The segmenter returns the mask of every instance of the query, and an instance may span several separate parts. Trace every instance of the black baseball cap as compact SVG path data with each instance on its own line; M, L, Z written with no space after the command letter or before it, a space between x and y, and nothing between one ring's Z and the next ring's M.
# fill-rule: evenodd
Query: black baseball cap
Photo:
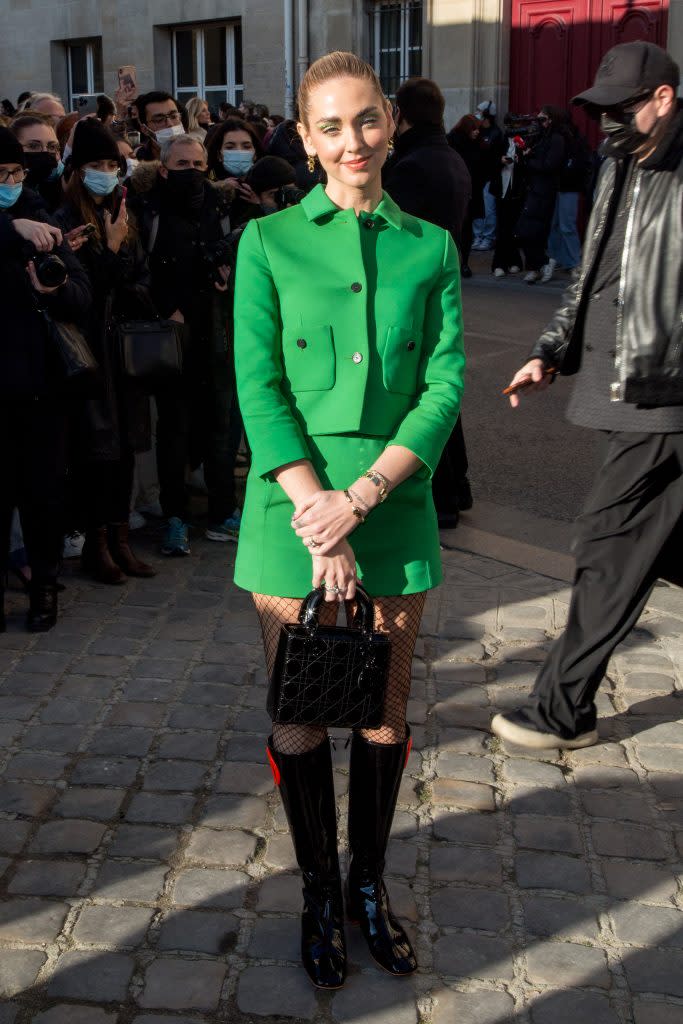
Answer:
M646 95L662 85L669 85L677 89L680 82L680 72L678 66L665 50L650 42L636 41L615 46L604 55L596 74L593 86L571 99L573 104L603 109L620 104L637 97Z

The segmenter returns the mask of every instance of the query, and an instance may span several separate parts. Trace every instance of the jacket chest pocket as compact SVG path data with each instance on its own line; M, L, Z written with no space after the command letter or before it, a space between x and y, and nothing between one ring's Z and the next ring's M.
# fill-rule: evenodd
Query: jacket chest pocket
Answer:
M306 325L294 332L288 330L283 333L282 348L285 373L294 392L328 390L334 387L336 372L335 356L331 325Z
M387 391L413 396L417 393L418 370L422 349L422 334L421 330L397 326L391 326L386 329L385 343L382 358L383 381Z

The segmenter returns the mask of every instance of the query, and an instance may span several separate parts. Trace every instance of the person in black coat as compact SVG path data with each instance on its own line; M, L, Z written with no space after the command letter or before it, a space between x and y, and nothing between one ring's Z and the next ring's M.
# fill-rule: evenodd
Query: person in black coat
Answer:
M471 196L462 225L460 252L461 256L461 272L463 277L472 277L472 272L469 266L469 258L473 241L473 221L485 217L485 209L483 192L486 182L487 161L480 144L480 122L474 115L464 115L447 136L449 145L458 153L466 165L471 181Z
M86 334L101 371L101 394L84 402L76 474L84 480L82 499L85 503L86 539L82 554L82 567L102 583L123 584L128 576L151 577L156 571L134 555L129 545L128 522L133 481L135 453L151 448L149 398L121 373L112 326L114 318L147 318L155 313L150 297L150 278L146 257L130 223L119 180L120 164L117 143L111 132L95 119L83 119L76 128L71 159L73 171L66 192L66 201L55 216L92 281L93 301ZM86 224L95 228L89 239L82 233Z
M92 295L87 277L68 247L62 244L62 234L48 215L39 196L24 187L24 152L13 132L0 127L0 254L3 270L0 279L0 302L3 320L0 335L0 447L3 471L0 505L1 536L0 545L0 578L4 583L13 510L18 507L31 574L30 607L27 624L31 631L43 631L52 627L57 619L57 581L63 541L66 417L69 404L63 393L59 356L45 315L57 321L78 322L89 310ZM41 285L32 257L40 258L48 254L60 258L67 273L63 284L49 288ZM4 600L0 604L0 631L5 629Z
M533 284L540 276L540 271L546 261L546 246L552 223L561 172L566 159L566 140L560 128L562 112L550 106L544 106L538 116L539 132L537 139L524 154L524 170L526 181L526 193L521 215L517 225L516 234L524 252L527 284Z
M462 255L463 225L467 220L472 194L470 175L464 161L450 146L443 125L445 100L437 84L429 79L415 78L404 82L397 92L395 117L397 130L394 152L384 169L384 186L396 203L406 212L435 224L450 232ZM440 528L457 527L460 512L472 507L471 488L467 477L468 460L460 416L444 450L433 479L433 492Z

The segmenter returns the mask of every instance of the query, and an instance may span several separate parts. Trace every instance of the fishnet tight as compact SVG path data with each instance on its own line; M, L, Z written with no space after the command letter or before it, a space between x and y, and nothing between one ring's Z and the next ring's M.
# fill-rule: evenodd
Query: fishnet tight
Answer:
M390 744L400 742L405 738L406 708L410 692L412 661L426 597L423 592L410 595L375 598L375 629L390 634L392 645L383 724L375 730L361 730L361 735L368 740L380 744ZM258 594L252 594L262 629L268 675L273 671L281 624L289 622L297 622L301 600ZM273 741L275 749L286 754L300 754L318 747L327 734L327 729L318 726L284 725L273 724ZM320 613L321 625L335 625L340 605L335 602L325 602ZM347 619L351 609L347 604Z

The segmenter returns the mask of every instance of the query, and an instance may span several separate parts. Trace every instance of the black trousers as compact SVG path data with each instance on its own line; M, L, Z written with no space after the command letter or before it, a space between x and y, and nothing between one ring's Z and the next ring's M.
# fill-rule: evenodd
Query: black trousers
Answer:
M205 478L208 490L208 515L210 523L219 524L231 515L237 505L234 472L236 456L241 434L234 382L234 372L227 357L214 361L209 371L204 374L188 372L176 381L168 381L154 393L158 412L157 432L157 464L160 487L160 502L166 517L176 516L186 522L190 513L185 479L186 465L203 461Z
M680 576L682 553L680 544L675 550L671 540L679 534L683 508L683 433L655 434L612 432L606 434L605 456L579 520L574 548L576 567L567 628L554 645L539 674L526 711L537 725L567 738L595 727L596 717L594 699L614 649L636 624L659 575ZM673 557L678 565L668 564Z
M118 460L95 462L81 467L88 489L86 508L87 527L95 529L106 524L128 523L133 484L135 464L135 457L132 450L126 449Z
M521 199L496 199L497 218L496 242L491 269L501 268L507 272L511 266L522 267L522 258L515 235L515 229L521 213L522 203Z
M26 550L33 580L38 583L57 577L62 554L64 519L66 462L66 419L63 402L48 398L27 398L14 400L3 399L0 405L0 446L3 480L0 503L0 568L6 572L13 509L18 507Z
M432 480L433 497L437 513L445 515L458 512L458 490L468 471L468 461L461 417L459 416L455 426L446 444Z

